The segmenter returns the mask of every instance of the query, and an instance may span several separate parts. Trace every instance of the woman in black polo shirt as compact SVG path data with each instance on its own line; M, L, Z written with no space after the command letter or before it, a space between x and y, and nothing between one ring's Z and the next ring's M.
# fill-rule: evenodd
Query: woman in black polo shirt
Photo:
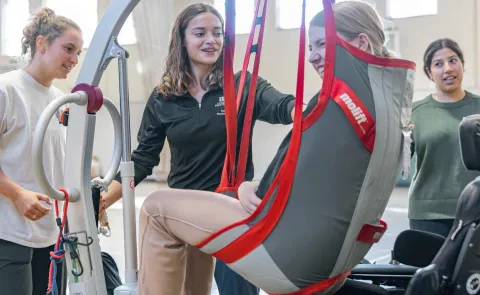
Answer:
M219 186L226 153L226 132L223 81L223 21L221 15L212 6L205 4L195 4L188 7L179 15L173 28L165 71L159 85L153 90L145 108L138 136L138 147L131 153L135 168L135 186L152 172L153 167L159 164L159 156L167 138L171 154L171 169L168 179L168 185L173 188L213 191ZM291 124L295 97L279 92L266 81L259 77L254 105L253 122L258 119L273 124ZM228 268L223 262L217 261L215 273L215 278L221 294L236 295L258 294L259 289ZM193 271L196 275L188 275L189 280L211 280L214 264L211 256L191 247L188 252L188 269ZM119 173L103 198L106 208L121 198L121 181ZM244 116L251 74L247 73L244 94L239 110L239 118ZM246 180L252 180L254 175L251 146L250 145L247 159ZM187 294L203 294L204 290L185 290ZM235 84L238 89L240 73L235 74ZM199 285L186 282L186 288Z

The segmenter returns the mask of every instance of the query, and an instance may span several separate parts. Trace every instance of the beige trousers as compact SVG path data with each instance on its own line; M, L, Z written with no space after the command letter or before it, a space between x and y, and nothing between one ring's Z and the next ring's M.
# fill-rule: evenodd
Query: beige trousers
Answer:
M202 252L193 246L226 226L244 219L249 216L238 200L221 194L201 191L165 189L155 192L146 199L140 211L139 237L140 248L139 295L210 295L213 277L214 265L214 258L210 255Z

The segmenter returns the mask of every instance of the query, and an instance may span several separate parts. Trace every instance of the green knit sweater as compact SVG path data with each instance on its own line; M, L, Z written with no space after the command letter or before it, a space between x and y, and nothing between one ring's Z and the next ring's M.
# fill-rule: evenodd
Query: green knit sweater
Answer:
M409 211L408 218L413 219L447 219L455 217L456 206L461 192L467 184L480 174L479 172L469 171L464 167L461 155L459 141L459 124L464 117L480 113L480 97L466 91L466 95L462 100L452 103L442 103L435 100L431 95L420 101L414 103L412 114L414 149L417 157L415 174L413 177L409 192Z

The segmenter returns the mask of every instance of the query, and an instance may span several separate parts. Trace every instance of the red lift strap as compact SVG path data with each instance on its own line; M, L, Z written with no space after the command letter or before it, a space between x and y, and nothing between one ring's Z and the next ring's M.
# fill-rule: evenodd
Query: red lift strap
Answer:
M235 0L225 2L226 19L225 30L224 58L223 63L224 81L225 115L227 135L227 144L226 157L223 169L221 183L220 187L225 186L230 186L230 182L233 177L231 166L235 163L237 132L237 109L235 103L235 92L233 68L233 64L235 45Z
M243 182L245 178L248 149L250 138L254 104L263 38L266 11L268 0L263 1L262 9L260 11L260 6L261 0L257 1L256 6L255 13L245 55L238 91L235 100L235 88L233 70L233 63L235 40L235 21L233 20L235 15L235 0L225 0L226 14L225 46L224 51L224 83L225 111L227 130L227 154L223 171L220 185L217 191L229 189L235 189ZM245 114L243 120L244 123L238 156L238 162L236 157L237 135L237 112L241 104L247 72L251 56L255 52L255 57L246 106ZM257 43L253 44L257 25L260 25Z
M245 79L250 56L250 54L255 53L254 64L250 84L244 122L242 134L241 144L239 152L238 167L237 169L235 185L238 186L245 180L246 166L251 130L253 112L258 76L259 67L264 33L264 27L266 16L266 10L268 1L264 0L260 17L258 13L260 9L260 0L258 0L255 12L255 18L252 24L251 32L247 46L247 54L245 55L244 66L242 70L242 78L239 85L239 90L237 98L237 108L239 107L244 89ZM256 25L260 25L257 44L253 45L252 46Z

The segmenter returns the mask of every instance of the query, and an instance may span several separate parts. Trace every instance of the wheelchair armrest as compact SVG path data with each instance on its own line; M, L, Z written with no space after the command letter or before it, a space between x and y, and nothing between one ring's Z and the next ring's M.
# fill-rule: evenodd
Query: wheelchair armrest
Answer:
M375 282L380 282L391 281L395 282L404 283L410 281L413 276L418 269L417 267L405 265L379 264L358 264L352 271L349 278L356 280L367 280Z

